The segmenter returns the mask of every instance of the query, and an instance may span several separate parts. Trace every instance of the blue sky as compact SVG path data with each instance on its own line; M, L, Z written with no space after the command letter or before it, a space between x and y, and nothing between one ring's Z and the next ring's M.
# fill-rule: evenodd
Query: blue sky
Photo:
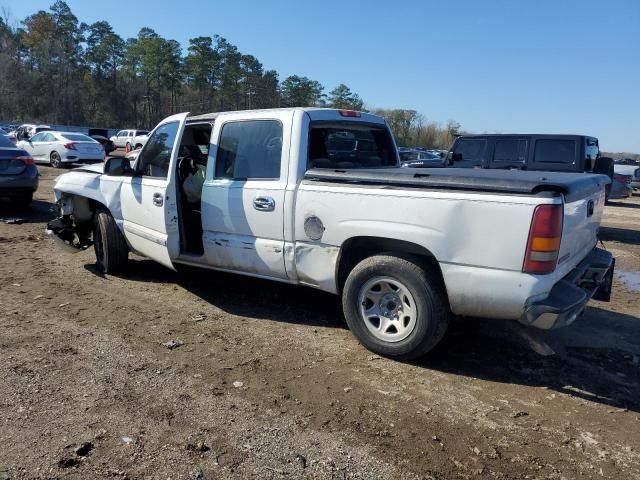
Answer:
M267 69L277 69L282 79L293 73L320 81L328 90L343 82L361 95L369 107L418 109L427 119L443 122L453 118L471 132L518 132L581 133L598 136L604 150L640 152L640 0L544 0L528 1L487 0L433 1L426 0L362 1L208 0L70 0L66 1L82 22L108 20L122 37L134 37L143 25L187 45L190 37L220 34L239 47L242 52L255 55ZM15 22L40 9L47 9L54 0L0 0L0 6L9 11Z

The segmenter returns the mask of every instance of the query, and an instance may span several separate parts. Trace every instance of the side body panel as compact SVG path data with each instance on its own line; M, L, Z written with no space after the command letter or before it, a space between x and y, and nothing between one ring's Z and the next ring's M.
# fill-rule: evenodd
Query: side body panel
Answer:
M527 298L546 293L558 279L557 275L538 276L526 275L521 272L532 215L537 204L562 202L560 198L402 189L388 189L354 186L329 185L303 181L299 189L296 201L295 238L295 255L297 275L301 283L307 284L336 293L336 263L340 248L349 238L367 236L402 240L417 244L430 252L440 264L452 309L455 314L517 319L521 315ZM309 237L310 222L316 225L319 220L324 230L320 239L314 240Z
M261 112L239 112L220 115L215 120L206 178L203 188L201 205L204 248L206 263L217 268L282 279L287 279L284 257L285 192L288 179L293 111L280 111L273 110ZM216 178L216 163L219 157L219 138L226 125L255 120L280 122L282 130L279 178ZM261 207L261 202L270 202L272 207ZM249 163L254 159L248 158Z

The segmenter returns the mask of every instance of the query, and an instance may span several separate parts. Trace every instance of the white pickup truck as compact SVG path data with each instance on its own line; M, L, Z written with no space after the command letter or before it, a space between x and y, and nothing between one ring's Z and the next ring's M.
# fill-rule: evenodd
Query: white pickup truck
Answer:
M60 176L54 188L60 216L48 224L49 234L73 251L94 245L98 269L107 274L124 270L130 251L147 257L173 269L182 264L309 286L341 295L346 322L359 341L374 352L403 360L423 356L442 339L451 315L506 319L545 329L570 324L580 315L591 297L609 300L614 261L610 253L596 247L608 177L598 175L492 170L400 168L395 142L384 119L369 114L344 110L296 108L222 113L197 116L182 114L168 117L153 130L133 167L125 159L111 158L102 166L83 167Z

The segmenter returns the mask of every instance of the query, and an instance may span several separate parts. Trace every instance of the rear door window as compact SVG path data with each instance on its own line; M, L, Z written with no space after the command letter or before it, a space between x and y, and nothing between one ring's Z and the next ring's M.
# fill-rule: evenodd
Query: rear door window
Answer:
M576 140L560 139L541 139L536 141L535 147L534 158L534 163L544 163L570 165L575 162Z
M487 144L487 140L483 138L462 138L456 142L453 153L454 153L453 160L454 162L453 167L467 167L482 166L483 159Z
M257 179L265 179L269 180L280 179L282 148L282 123L277 120L252 120L246 121L229 122L223 125L220 137L218 150L216 158L215 177L238 180Z

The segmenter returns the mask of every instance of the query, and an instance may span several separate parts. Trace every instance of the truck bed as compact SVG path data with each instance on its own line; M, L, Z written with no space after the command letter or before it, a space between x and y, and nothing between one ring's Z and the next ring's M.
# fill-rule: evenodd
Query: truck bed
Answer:
M587 197L603 188L610 180L607 176L574 173L504 170L441 168L428 169L420 168L385 168L381 169L349 169L345 170L313 169L306 172L303 180L320 182L386 186L396 187L465 190L479 192L489 192L534 195L548 193L560 193L564 195L567 202Z

